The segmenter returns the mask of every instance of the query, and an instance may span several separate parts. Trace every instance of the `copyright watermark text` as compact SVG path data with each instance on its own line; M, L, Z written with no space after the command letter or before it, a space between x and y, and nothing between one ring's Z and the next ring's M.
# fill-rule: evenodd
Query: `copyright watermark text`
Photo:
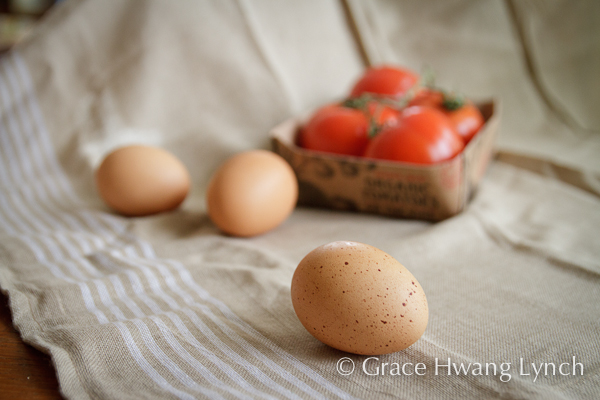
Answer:
M344 376L360 373L370 376L410 376L414 375L421 376L431 373L436 376L441 375L452 376L464 376L468 375L477 376L497 376L501 382L509 382L514 374L531 377L535 383L540 377L557 376L582 376L584 372L583 363L577 361L575 356L567 362L526 363L522 357L517 363L503 362L499 363L491 362L482 363L476 362L455 362L450 358L443 359L435 358L434 364L429 366L424 363L410 363L382 362L380 358L372 356L358 362L349 357L343 357L337 361L336 369L339 374Z

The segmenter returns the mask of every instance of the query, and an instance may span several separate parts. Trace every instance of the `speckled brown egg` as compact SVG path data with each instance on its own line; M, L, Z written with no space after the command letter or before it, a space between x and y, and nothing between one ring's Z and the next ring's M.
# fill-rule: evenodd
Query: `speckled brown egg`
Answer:
M425 331L428 320L428 306L425 294L420 284L407 269L387 253L367 244L345 241L337 241L318 247L305 256L297 267L292 280L291 291L293 307L302 324L315 338L332 347L347 352L364 355L376 355L390 353L405 349L417 341Z

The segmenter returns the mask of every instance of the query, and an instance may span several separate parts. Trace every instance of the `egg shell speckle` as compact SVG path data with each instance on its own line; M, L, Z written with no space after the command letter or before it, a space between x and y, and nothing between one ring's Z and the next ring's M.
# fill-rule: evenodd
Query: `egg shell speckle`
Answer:
M428 307L425 294L417 280L409 271L390 255L372 246L355 242L338 241L321 246L311 252L299 263L292 280L291 292L294 309L303 326L316 338L327 345L346 352L367 355L387 354L407 348L419 339L425 331L428 320Z

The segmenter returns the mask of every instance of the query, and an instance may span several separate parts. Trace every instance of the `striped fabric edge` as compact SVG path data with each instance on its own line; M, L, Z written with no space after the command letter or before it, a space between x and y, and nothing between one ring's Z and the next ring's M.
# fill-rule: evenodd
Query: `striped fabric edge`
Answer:
M186 266L178 261L158 258L150 244L127 232L126 220L86 206L77 196L58 161L36 97L33 81L23 58L14 50L0 59L0 232L1 242L19 243L35 261L36 266L52 285L39 285L36 290L44 292L58 285L66 292L75 293L79 300L73 304L73 314L93 330L103 326L110 326L123 351L116 351L128 365L133 361L139 370L133 372L163 398L282 398L295 399L327 397L349 399L353 397L260 333L197 283ZM65 377L76 374L90 397L104 393L102 387L94 389L94 377L85 374L80 360L70 360L76 371L64 370L56 349L61 349L61 358L70 351L51 334L54 327L41 319L38 331L22 332L25 339L36 345L50 349L57 368L63 394L68 397L78 392ZM21 320L36 320L32 314ZM4 285L16 286L5 278ZM11 301L20 296L10 293Z

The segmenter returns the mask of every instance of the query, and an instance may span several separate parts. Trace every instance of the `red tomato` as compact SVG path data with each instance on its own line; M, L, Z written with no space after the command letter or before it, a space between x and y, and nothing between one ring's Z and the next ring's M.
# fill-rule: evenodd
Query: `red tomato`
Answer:
M453 129L448 118L440 111L432 107L413 106L405 109L402 113L397 125L386 128L371 140L365 152L365 157L422 164L431 164L441 162L452 158L461 152L464 147L463 140Z
M460 99L453 98L445 95L440 91L428 89L424 89L417 93L415 97L411 100L410 105L427 106L437 108L444 112L448 117L457 133L462 137L465 144L469 142L484 124L484 118L480 111L475 105L468 101L466 102Z
M335 104L325 106L316 111L300 132L299 141L300 146L307 149L354 156L362 156L368 143L371 131L375 128L396 123L398 116L398 112L392 108L383 106L379 107L374 103L370 103L366 105L367 111L362 111L361 109L345 107L343 105Z
M419 76L415 73L407 69L389 66L381 66L369 68L356 83L351 92L351 97L357 97L363 94L368 93L390 97L398 98L406 94L408 90L415 86L419 80Z
M453 111L447 111L446 113L450 119L453 126L456 131L463 139L466 145L471 140L484 124L484 119L479 109L471 103L468 103Z

